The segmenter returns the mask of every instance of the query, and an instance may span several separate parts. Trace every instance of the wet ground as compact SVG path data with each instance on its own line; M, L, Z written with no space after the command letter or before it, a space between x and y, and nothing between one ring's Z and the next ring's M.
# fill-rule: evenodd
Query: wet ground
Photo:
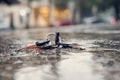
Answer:
M114 28L112 27L103 27L99 28L95 27L89 27L85 28L76 26L78 27L74 28L76 27L66 28L58 28L52 29L54 28L48 29L49 28L36 29L22 30L8 31L4 31L0 32L0 80L119 80L120 78L120 34L119 27ZM34 50L28 50L17 52L15 51L21 48L25 47L25 45L30 43L34 43L39 40L43 40L46 39L46 35L49 33L53 33L57 31L61 32L61 37L63 42L72 43L77 43L81 45L80 46L85 48L85 50L69 49L63 49L45 50L38 52Z

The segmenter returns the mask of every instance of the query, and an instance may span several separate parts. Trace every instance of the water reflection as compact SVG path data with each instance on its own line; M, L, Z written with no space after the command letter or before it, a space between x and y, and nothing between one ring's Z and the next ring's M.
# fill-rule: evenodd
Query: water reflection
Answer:
M56 55L56 57L52 58L48 56L44 60L44 64L36 66L32 66L22 67L22 68L17 70L14 77L15 80L74 80L72 79L79 80L79 79L86 80L103 80L102 75L98 74L99 73L95 74L94 72L94 69L96 69L92 66L95 66L94 61L92 59L92 55L93 57L92 53L88 53L86 52L75 54L77 53L69 53L69 55L62 55L62 57L68 57L67 59L59 60L61 59L60 57L60 53L61 51L60 50L56 50L56 53L57 51L59 55ZM46 63L48 64L45 64Z
M45 55L47 56L40 54L40 56L39 57L41 65L37 66L31 65L33 66L27 66L20 69L16 71L14 78L16 80L58 80L59 75L58 72L58 62L59 62L61 58L60 53L60 49L56 49L56 50L55 54L51 55Z
M92 58L92 54L90 53L83 52L85 53L76 54L72 54L69 58L69 59L62 61L61 60L59 68L60 70L59 69L61 76L60 80L81 80L79 79L84 80L103 80L102 77L103 76L97 73L98 74L94 74L94 72L93 72L95 68L96 67L92 67L95 66L94 61L90 58Z

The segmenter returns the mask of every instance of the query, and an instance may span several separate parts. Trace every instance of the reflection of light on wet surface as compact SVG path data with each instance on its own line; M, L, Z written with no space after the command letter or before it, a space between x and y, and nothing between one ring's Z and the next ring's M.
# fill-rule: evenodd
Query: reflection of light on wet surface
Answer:
M52 65L47 64L49 65L45 65L34 67L28 67L20 69L19 69L15 75L14 79L17 80L54 80L56 78L55 74L51 71L51 68L54 66ZM47 79L45 79L45 78L46 78Z
M69 59L65 59L60 61L61 62L54 63L50 63L46 65L44 65L33 67L24 67L18 70L17 71L15 75L15 80L81 80L79 79L86 80L103 80L101 75L99 74L94 74L93 69L94 71L94 67L93 66L95 65L91 58L92 58L92 57L91 53L77 53L79 54L70 53L70 55L66 57L69 57Z
M70 59L62 61L61 60L60 66L60 70L61 76L60 80L81 80L79 79L84 80L103 80L101 75L97 74L97 75L93 73L94 67L91 66L95 65L91 59L92 57L91 53L82 53L80 54L73 54Z

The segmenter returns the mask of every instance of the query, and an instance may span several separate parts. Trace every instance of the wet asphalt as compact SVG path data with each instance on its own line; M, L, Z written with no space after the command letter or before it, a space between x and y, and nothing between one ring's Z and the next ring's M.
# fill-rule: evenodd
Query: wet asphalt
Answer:
M75 25L77 26L66 27L50 28L46 28L26 29L22 29L12 30L14 31L9 30L1 31L0 34L0 80L74 80L119 80L120 78L120 30L120 26L119 25L115 26L107 25L80 25ZM34 50L29 50L15 51L24 47L28 44L33 44L37 41L41 41L46 40L46 35L49 33L53 33L57 32L60 32L61 39L63 42L70 43L75 43L79 44L82 48L85 48L85 50L73 49L63 49L43 50L38 51ZM54 37L50 40L54 41Z

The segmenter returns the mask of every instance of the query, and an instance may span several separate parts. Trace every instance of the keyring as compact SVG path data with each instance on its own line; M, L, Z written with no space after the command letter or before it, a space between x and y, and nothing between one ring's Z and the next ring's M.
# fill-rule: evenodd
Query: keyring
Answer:
M59 32L56 32L56 34L52 33L47 34L46 39L52 41L50 42L56 45L60 42L61 42L61 40ZM54 40L51 40L47 37L54 35L55 36Z
M53 33L49 33L48 35L47 33L46 40L48 40L52 43L50 44L55 44L55 39L53 40L49 39L52 37L50 36L55 36L55 34Z

